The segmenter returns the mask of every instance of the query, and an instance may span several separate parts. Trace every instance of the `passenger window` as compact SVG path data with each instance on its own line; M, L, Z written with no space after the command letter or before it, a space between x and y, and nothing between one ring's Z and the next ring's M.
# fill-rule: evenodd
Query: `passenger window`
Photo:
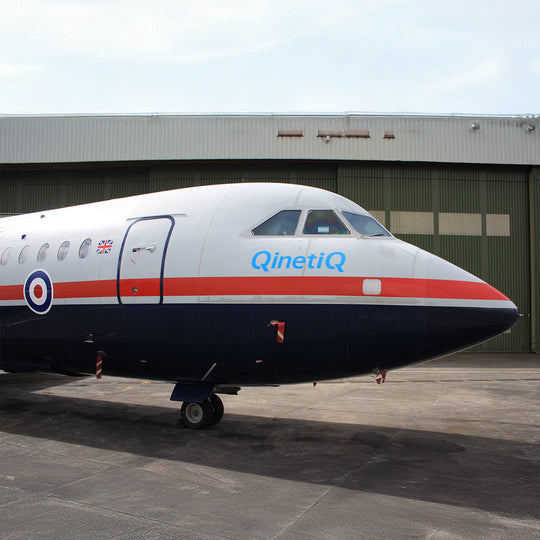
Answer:
M385 229L373 218L371 216L358 214L350 212L342 211L345 217L358 233L364 236L391 236L391 234Z
M348 230L343 223L335 213L333 210L310 210L308 214L303 230L304 234L350 234Z
M86 238L82 243L79 249L79 258L84 259L88 255L92 242L91 238Z
M49 247L50 247L48 243L44 243L41 247L38 252L37 259L38 262L43 262L46 258Z
M279 212L252 230L253 235L269 236L280 235L294 235L301 212L300 210L284 210Z
M13 248L9 247L5 249L2 255L0 262L1 265L4 266L6 265L9 259L12 249Z
M70 241L64 241L60 246L58 251L57 256L58 261L63 261L66 257L68 253L70 245Z
M30 247L31 246L28 245L24 246L19 255L19 256L18 260L19 264L23 264L28 258Z

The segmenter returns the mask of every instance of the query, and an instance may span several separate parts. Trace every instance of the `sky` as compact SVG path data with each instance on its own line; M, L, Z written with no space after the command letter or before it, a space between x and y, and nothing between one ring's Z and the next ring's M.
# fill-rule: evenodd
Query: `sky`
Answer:
M540 114L540 1L534 0L169 0L0 0L0 114L251 113L332 113L521 114Z

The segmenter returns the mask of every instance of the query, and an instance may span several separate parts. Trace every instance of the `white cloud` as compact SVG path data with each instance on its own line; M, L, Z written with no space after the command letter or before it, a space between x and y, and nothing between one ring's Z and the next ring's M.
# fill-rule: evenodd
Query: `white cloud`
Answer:
M530 66L530 70L534 73L538 75L540 75L540 58L537 58L532 60Z
M110 60L195 62L268 50L278 44L306 33L320 32L322 36L339 28L345 33L353 21L361 22L361 16L411 0L385 0L342 1L338 6L323 0L235 0L155 0L151 3L143 0L49 0L18 0L0 5L0 48L14 55L49 57L71 57L82 55L106 61Z
M3 48L14 53L71 56L81 55L122 58L131 57L136 58L140 55L163 55L175 49L195 49L206 44L210 45L214 38L221 39L222 35L221 28L227 27L239 31L240 24L248 24L253 15L249 2L238 2L234 9L223 7L221 2L185 0L181 2L158 0L152 3L122 0L108 2L101 0L83 2L71 1L60 1L44 2L40 0L23 0L3 5L1 32Z
M0 79L4 81L18 79L31 76L41 69L40 67L35 65L29 64L19 64L1 63L0 61Z
M491 85L499 83L507 66L506 58L502 56L490 56L469 66L462 70L452 73L433 81L426 83L421 87L421 91L426 94L447 94L454 92L485 86L487 88Z
M538 0L477 0L454 0L451 4L414 0L205 0L0 0L0 78L3 112L101 112L187 111L366 110L379 111L464 112L464 107L503 111L509 102L513 110L528 110L532 101L531 81L540 71L539 51L533 14L540 11Z

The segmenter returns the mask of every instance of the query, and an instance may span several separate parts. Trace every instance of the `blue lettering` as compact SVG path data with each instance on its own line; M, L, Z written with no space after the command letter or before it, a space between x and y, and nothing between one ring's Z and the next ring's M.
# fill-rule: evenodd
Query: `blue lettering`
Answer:
M255 254L252 259L252 267L255 269L262 269L266 272L268 272L268 266L272 257L269 251L260 251Z
M345 254L341 252L333 252L327 256L325 261L326 267L332 270L336 268L339 272L343 272L343 265L345 262ZM333 265L331 264L334 260Z
M313 253L307 256L298 256L280 255L280 252L259 251L251 259L252 268L266 272L276 269L287 269L292 268L301 270L307 266L310 269L320 269L324 266L331 270L336 270L342 274L344 271L344 265L346 261L346 255L342 252L333 252L327 255L322 252L317 254Z
M290 268L292 257L290 256L282 256L281 258L280 256L278 267L280 269L282 268L282 264L285 260L286 264L286 268Z
M292 263L293 267L297 269L302 269L304 266L306 262L306 258L302 256L299 256L295 257Z

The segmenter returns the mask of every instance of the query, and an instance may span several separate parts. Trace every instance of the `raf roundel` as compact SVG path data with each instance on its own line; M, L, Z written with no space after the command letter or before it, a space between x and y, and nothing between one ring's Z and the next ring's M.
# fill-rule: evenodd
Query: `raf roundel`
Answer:
M24 297L29 308L37 314L44 314L48 312L52 306L53 296L53 285L50 277L44 270L36 270L30 274L26 280L24 287Z

